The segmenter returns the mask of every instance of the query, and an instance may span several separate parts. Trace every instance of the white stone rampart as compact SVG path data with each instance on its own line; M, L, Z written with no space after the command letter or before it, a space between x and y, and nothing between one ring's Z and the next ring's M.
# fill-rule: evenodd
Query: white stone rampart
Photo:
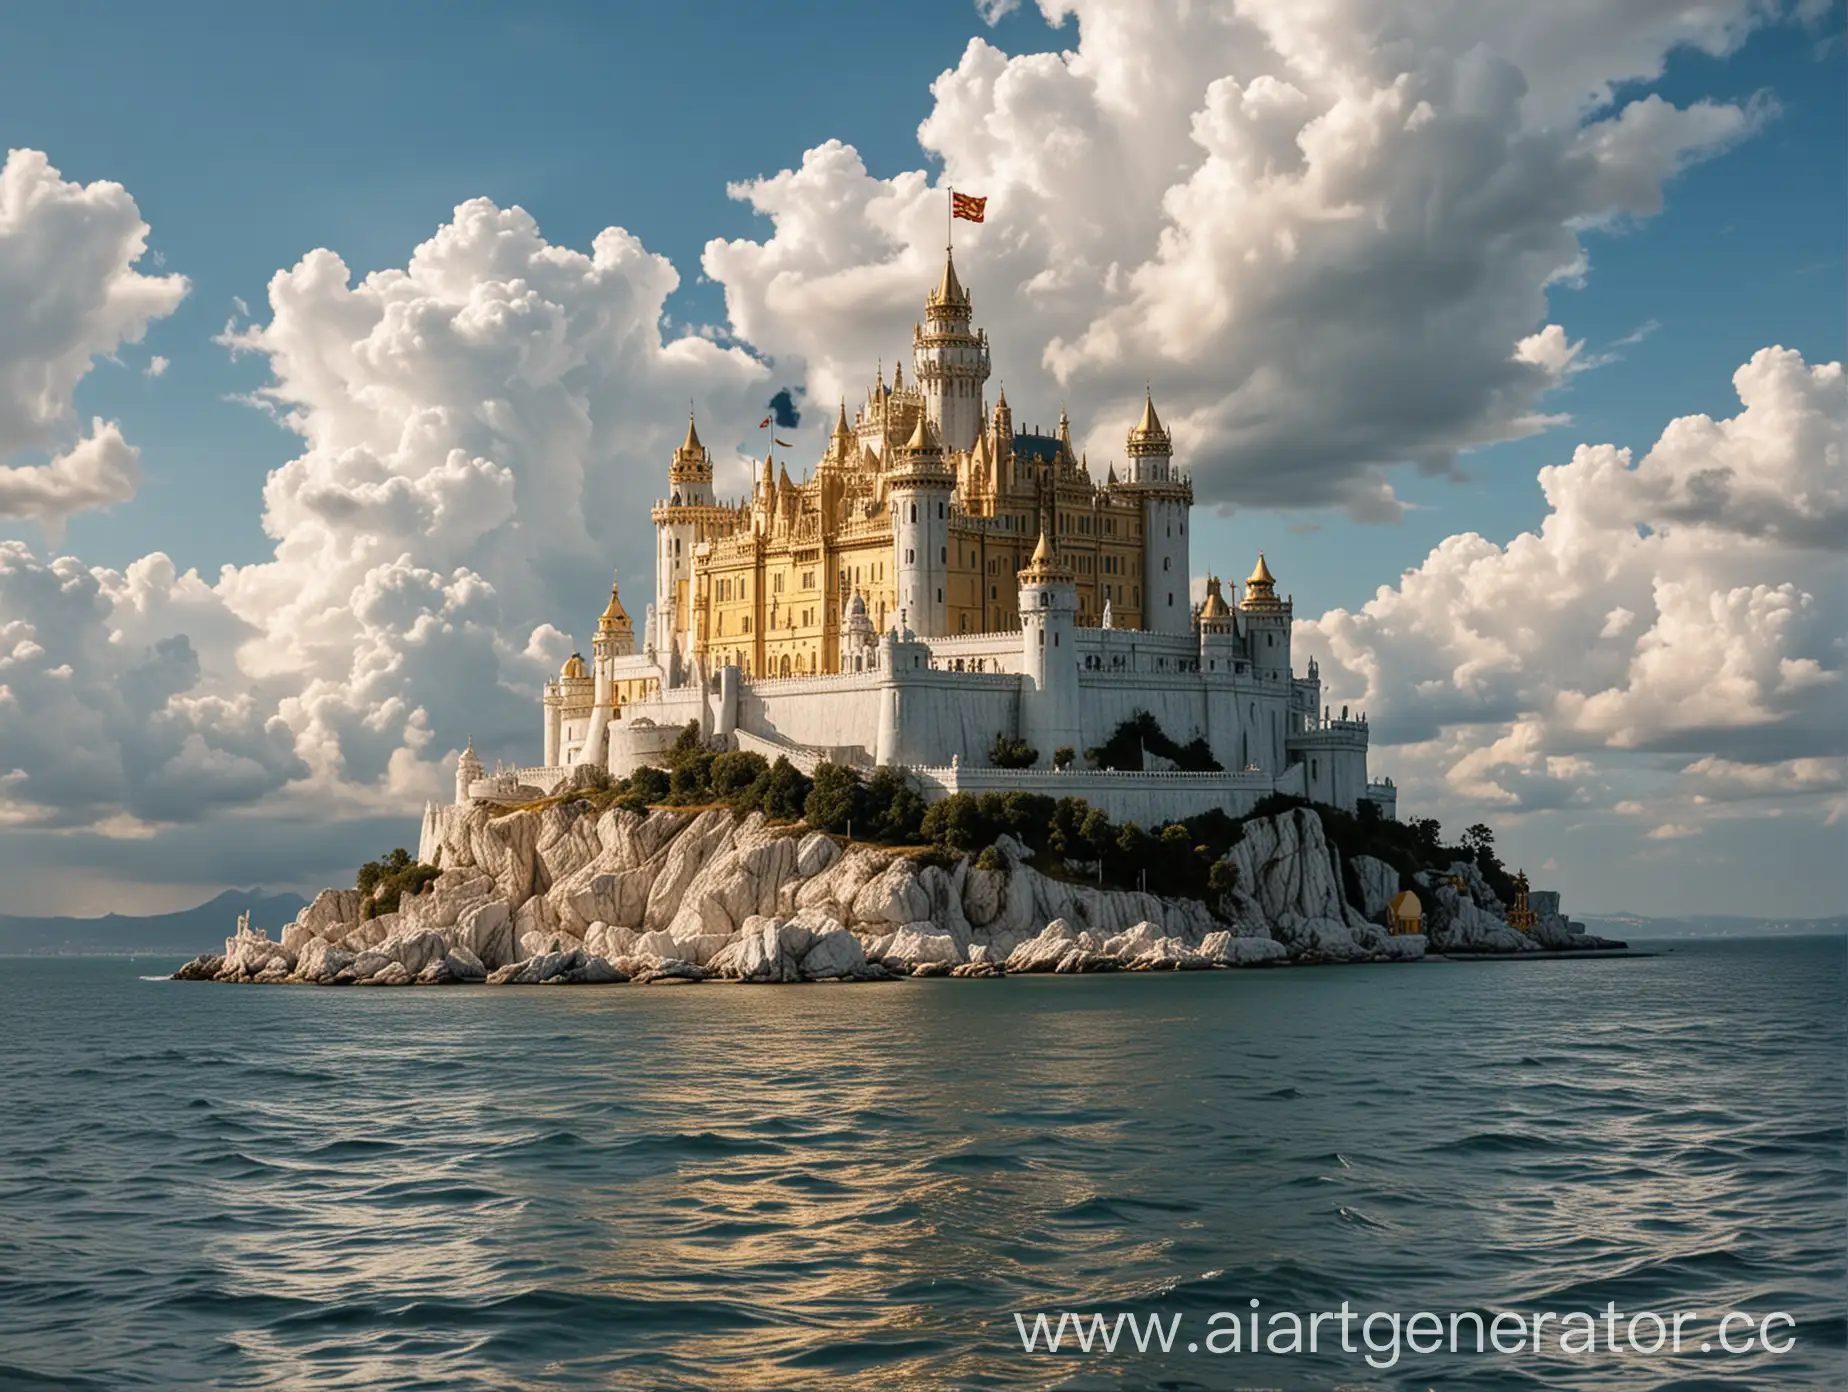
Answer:
M1232 816L1244 816L1275 787L1272 778L1262 774L1027 769L957 766L914 766L907 769L930 800L956 793L1029 792L1057 798L1078 797L1101 809L1115 822L1134 821L1146 828L1219 808Z

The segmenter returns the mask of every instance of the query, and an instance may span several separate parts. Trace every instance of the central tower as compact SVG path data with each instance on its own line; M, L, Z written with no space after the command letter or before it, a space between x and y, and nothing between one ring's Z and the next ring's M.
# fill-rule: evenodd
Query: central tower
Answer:
M984 386L990 372L990 353L984 332L972 329L972 301L955 272L952 256L946 255L946 264L938 285L927 298L925 323L914 327L914 373L925 400L927 413L945 451L956 452L972 448L984 424Z

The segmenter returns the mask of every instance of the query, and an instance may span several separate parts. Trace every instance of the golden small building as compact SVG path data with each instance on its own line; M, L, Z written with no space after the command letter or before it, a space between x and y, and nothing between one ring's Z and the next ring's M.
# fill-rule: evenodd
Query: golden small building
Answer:
M1523 932L1531 932L1535 926L1537 917L1535 911L1529 906L1529 884L1524 871L1515 876L1514 882L1515 894L1514 905L1507 911L1506 922Z
M1390 933L1396 935L1422 934L1422 904L1413 890L1402 890L1389 901Z

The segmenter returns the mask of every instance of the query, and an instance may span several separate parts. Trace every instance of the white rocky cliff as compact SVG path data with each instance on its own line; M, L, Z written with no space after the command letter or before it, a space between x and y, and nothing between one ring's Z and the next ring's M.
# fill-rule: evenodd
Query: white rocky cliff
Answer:
M1599 940L1574 936L1554 911L1532 935L1511 929L1474 867L1452 867L1464 889L1445 879L1426 889L1431 937L1386 933L1386 901L1400 888L1397 870L1362 856L1345 868L1314 813L1303 808L1249 823L1231 854L1238 885L1215 909L1197 901L1083 886L1040 873L1024 846L1004 836L997 845L999 868L983 869L966 857L947 866L918 853L870 847L723 811L598 811L581 801L505 814L481 805L439 808L426 822L419 860L442 870L426 892L403 899L400 911L367 918L357 890L325 890L275 940L241 922L222 955L201 956L178 974L185 979L387 985L484 981L494 984L860 980L913 976L1238 967L1288 963L1414 960L1428 949L1529 951L1551 946L1600 946Z

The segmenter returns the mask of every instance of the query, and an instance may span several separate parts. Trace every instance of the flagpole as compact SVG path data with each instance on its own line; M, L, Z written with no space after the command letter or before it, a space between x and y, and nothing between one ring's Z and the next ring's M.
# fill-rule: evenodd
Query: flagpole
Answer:
M947 192L948 196L946 212L946 257L953 257L954 190L952 186L947 186Z

